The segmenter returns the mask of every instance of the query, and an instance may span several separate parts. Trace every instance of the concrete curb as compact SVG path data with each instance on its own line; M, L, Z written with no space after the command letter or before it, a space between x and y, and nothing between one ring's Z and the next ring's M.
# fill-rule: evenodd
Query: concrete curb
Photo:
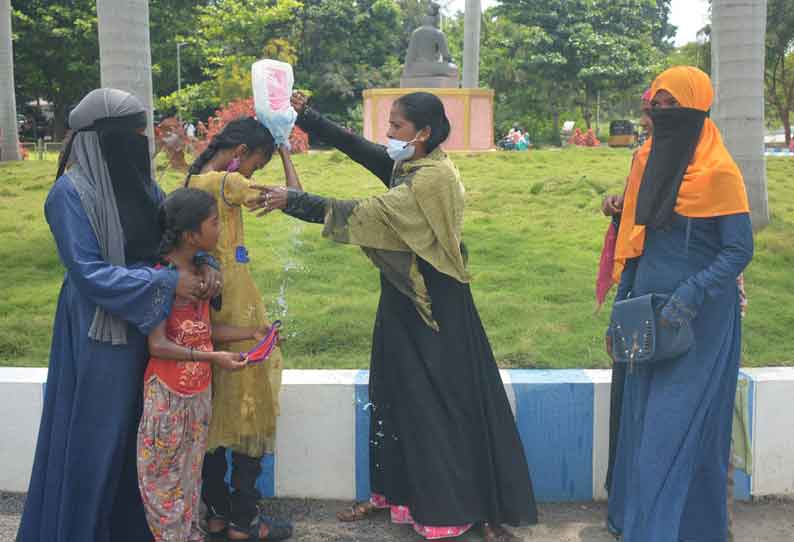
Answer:
M282 404L275 454L264 458L259 487L265 496L328 499L364 499L369 494L368 443L369 438L368 371L351 370L286 370L283 375ZM502 370L501 374L531 469L539 502L579 502L605 499L604 482L608 453L610 370ZM736 471L736 497L741 500L768 495L794 495L794 412L788 408L794 395L794 368L743 369L739 377L749 382L748 414L753 455L753 472ZM0 368L0 465L0 491L23 492L27 490L43 401L47 369Z

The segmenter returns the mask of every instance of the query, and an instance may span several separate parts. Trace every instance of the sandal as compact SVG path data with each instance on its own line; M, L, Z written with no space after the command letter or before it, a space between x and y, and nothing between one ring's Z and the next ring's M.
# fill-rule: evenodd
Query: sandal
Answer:
M225 535L227 530L227 521L226 517L215 513L211 513L206 516L206 526L205 530L206 534L210 537L219 537ZM211 529L211 522L216 522L216 527L218 523L222 522L222 527L219 529Z
M368 501L353 504L349 509L341 511L337 513L337 519L342 522L355 522L363 520L378 513L386 509L382 509L377 507Z
M251 524L246 527L239 526L231 522L228 524L227 537L230 542L243 541L261 541L276 542L286 540L292 537L294 528L290 522L282 520L276 520L261 513L254 518ZM239 539L230 537L231 529L242 534L247 534L249 538ZM268 527L268 533L264 537L260 537L262 524Z
M622 538L622 532L615 526L612 523L608 518L606 524L607 531L614 537L616 541L620 541Z

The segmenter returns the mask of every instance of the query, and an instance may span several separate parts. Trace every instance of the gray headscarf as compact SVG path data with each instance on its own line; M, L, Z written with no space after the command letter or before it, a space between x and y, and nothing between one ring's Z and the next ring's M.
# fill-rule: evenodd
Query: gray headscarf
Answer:
M69 160L73 165L68 171L68 175L76 189L100 246L104 260L113 265L122 266L126 265L125 252L125 239L110 173L100 145L99 134L95 131L79 131L89 129L100 119L118 118L145 112L143 104L133 95L117 89L104 88L93 90L85 96L69 116L69 126L75 132L72 139ZM125 321L97 306L88 336L94 340L119 345L127 344L127 326Z

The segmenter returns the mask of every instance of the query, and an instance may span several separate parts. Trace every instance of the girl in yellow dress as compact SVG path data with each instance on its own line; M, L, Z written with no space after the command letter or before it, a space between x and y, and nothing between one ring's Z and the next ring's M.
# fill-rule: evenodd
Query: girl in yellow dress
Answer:
M288 523L271 519L259 513L257 503L261 496L256 487L256 481L261 471L261 460L265 453L272 451L277 416L279 411L278 398L283 360L277 348L265 363L236 372L217 370L213 376L213 414L209 430L208 451L204 459L202 497L208 509L207 527L211 534L226 533L229 540L282 540L291 537L292 527ZM242 118L231 122L217 135L191 166L185 185L211 193L217 199L221 226L220 238L213 256L219 260L225 279L222 292L222 308L211 315L213 323L237 326L269 326L262 298L250 274L243 230L242 207L254 207L259 191L251 187L250 177L269 162L276 150L272 134L254 118ZM287 186L301 189L301 185L287 150L281 146L278 150L284 165ZM245 352L255 346L255 340L216 345L220 350ZM232 489L231 494L224 480L227 469L226 448L232 451Z

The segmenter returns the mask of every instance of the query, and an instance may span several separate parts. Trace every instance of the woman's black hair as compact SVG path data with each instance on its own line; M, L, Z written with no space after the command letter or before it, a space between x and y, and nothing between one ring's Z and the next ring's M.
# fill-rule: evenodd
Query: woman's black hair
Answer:
M161 256L166 254L179 247L183 232L199 232L202 224L212 213L217 206L215 198L210 194L201 190L189 188L179 188L170 194L161 204L159 210L159 222L162 232L162 236L159 251Z
M275 142L271 132L253 117L242 117L228 123L221 132L214 136L207 147L192 164L189 169L184 186L188 186L191 175L200 173L202 169L215 155L218 151L233 148L245 144L251 152L261 150L269 161L275 150Z
M431 134L426 144L426 152L429 153L436 149L439 145L447 140L451 130L449 121L445 113L443 104L439 98L433 94L424 92L417 92L403 95L396 102L404 117L414 125L418 131L426 127L430 127Z

